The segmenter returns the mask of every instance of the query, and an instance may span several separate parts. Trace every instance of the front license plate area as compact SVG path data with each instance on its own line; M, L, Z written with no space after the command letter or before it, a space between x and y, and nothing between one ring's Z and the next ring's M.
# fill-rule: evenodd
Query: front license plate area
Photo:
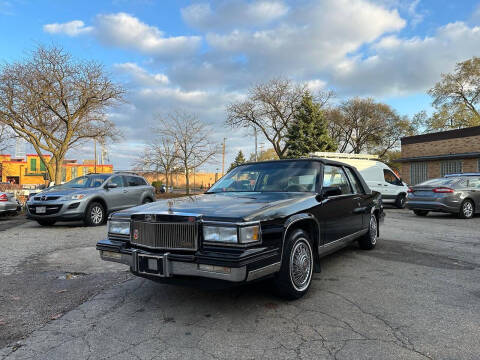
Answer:
M140 254L138 254L138 272L151 275L163 277L165 276L164 268L165 264L165 258L162 256L155 256Z
M46 207L44 206L37 206L36 209L36 213L39 214L45 214L46 212Z

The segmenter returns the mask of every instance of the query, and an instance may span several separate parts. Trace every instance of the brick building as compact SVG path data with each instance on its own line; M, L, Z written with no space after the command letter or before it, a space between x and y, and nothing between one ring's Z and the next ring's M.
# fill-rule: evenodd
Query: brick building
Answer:
M401 139L401 159L397 160L402 163L401 170L401 177L412 186L429 179L443 176L450 173L472 172L476 172L480 171L480 126L421 135L406 137Z

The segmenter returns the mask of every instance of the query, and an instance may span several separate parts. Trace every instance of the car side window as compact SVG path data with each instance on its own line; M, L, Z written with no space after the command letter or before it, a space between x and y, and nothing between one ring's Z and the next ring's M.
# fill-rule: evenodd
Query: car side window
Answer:
M109 183L116 184L118 188L119 187L123 187L124 186L122 177L120 176L113 176L109 181Z
M357 175L355 174L353 170L347 167L345 167L345 169L352 185L355 193L359 194L363 194L365 192L364 191L363 187L358 179Z
M385 169L383 170L384 174L384 180L388 183L392 184L393 185L399 185L400 183L399 179L396 176L392 171Z
M138 181L136 180L139 179L135 176L124 176L124 178L126 181L127 186L131 187L134 186L138 186L140 185Z
M469 177L468 182L468 187L472 189L480 189L480 177Z
M325 165L324 170L323 187L332 187L337 186L341 189L342 195L349 194L353 194L352 189L345 173L341 167L329 165Z

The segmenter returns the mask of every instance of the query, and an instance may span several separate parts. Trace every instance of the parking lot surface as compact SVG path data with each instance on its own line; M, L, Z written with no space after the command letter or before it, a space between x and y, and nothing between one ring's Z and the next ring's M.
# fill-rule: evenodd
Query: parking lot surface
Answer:
M30 222L0 232L0 276L0 338L4 346L0 351L0 359L268 359L478 359L480 352L480 217L470 220L461 220L449 215L435 215L420 219L407 210L388 209L378 246L372 251L361 251L354 245L322 260L322 273L316 274L308 296L296 301L284 301L273 296L263 282L223 291L212 291L164 285L130 276L121 265L101 263L94 251L95 242L104 235L105 227L87 228L73 225L42 228ZM12 326L12 322L28 322L29 326ZM25 289L25 283L34 290Z

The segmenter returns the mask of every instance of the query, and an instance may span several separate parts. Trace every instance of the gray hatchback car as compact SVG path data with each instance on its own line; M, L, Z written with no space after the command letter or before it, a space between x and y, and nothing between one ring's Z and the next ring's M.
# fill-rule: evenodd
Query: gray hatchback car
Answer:
M154 188L141 176L131 173L114 173L112 174L90 174L76 178L67 183L50 188L30 198L27 203L27 217L37 221L40 225L49 226L58 221L70 221L83 220L88 226L96 226L105 223L108 213L151 202L155 200Z
M435 212L441 212L458 214L462 218L472 218L475 213L480 213L480 173L465 173L461 174L453 174L440 178L429 180L410 188L407 199L407 208L413 210L416 215L421 216L426 216L430 211Z

